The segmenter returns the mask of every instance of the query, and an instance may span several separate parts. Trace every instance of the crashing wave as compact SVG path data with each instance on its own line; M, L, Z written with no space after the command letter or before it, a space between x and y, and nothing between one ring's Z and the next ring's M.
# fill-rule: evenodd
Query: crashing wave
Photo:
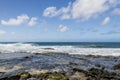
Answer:
M9 43L11 44L0 44L0 53L36 53L51 52L59 52L73 54L89 55L96 55L111 56L120 56L120 48L82 48L78 47L80 48L77 47L77 48L73 46L42 46L29 43L11 43L13 44Z

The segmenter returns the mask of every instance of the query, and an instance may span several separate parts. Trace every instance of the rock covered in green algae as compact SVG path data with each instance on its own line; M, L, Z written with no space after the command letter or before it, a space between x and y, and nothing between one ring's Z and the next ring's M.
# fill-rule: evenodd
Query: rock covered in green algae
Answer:
M38 75L35 76L34 74L34 76L29 74L30 73L23 73L19 75L14 76L7 78L0 79L1 80L70 80L66 77L68 76L64 76L66 75L62 73L54 73L48 72L50 73L42 73Z
M66 72L63 73L59 72L51 72L43 73L32 75L26 72L26 73L19 74L15 76L7 77L9 78L4 78L0 79L1 80L120 80L120 77L115 73L110 73L106 71L103 69L92 68L87 71L81 70L83 69L74 68L72 74L70 75L66 75Z
M60 73L42 73L44 74L40 74L40 80L45 80L43 79L50 80L68 80L68 78L64 75L66 74Z
M32 76L28 73L23 73L19 75L20 77L20 79L18 80L26 80L26 79L31 77Z

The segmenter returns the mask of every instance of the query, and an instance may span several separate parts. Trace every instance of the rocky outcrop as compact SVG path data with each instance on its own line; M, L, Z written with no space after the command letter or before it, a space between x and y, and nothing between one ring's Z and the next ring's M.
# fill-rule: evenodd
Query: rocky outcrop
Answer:
M118 65L114 65L113 68L115 70L120 70L120 64L116 64Z
M109 56L109 57L96 56L88 55L90 56L78 55L72 55L61 53L54 53L50 52L50 53L37 53L31 56L26 56L21 58L17 58L0 60L0 80L120 80L120 66L119 61L120 63L120 58L118 57L113 57ZM115 64L117 65L114 65Z

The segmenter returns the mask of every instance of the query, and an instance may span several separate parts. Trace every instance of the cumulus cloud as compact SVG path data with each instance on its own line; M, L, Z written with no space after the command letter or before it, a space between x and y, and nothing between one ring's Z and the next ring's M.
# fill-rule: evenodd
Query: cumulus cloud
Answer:
M36 17L32 17L30 21L28 23L29 26L33 26L37 24L36 20L37 22L37 18Z
M27 20L29 19L28 15L24 14L23 14L19 16L16 17L18 18L10 18L10 19L6 21L7 20L1 20L1 24L5 26L17 26L22 24Z
M68 27L63 25L59 25L58 30L58 31L63 32L65 32L70 29Z
M50 17L57 16L58 14L56 7L49 7L47 8L46 8L43 15L47 17L47 16Z
M101 24L101 25L105 25L110 22L110 17L106 17Z
M1 30L0 31L0 35L7 33L5 32L7 31Z
M112 14L116 15L120 15L120 8L117 8L113 10L112 13Z
M52 6L53 7L49 7L44 10L43 15L43 16L47 17L51 17L60 16L61 19L69 19L70 17L70 15L68 14L70 11L71 7L71 3L68 3L70 4L66 7L62 7L61 9L57 10L57 8Z
M43 13L43 16L47 17L51 17L60 16L61 19L78 19L84 21L99 15L100 14L108 10L113 7L114 7L118 4L120 3L120 0L76 0L72 3L68 3L70 4L66 7L63 7L59 9L58 9L55 7L54 6L46 8Z

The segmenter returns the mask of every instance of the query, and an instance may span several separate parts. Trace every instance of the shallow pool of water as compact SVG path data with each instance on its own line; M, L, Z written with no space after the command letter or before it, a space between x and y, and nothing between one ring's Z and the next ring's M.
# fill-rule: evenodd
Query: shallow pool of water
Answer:
M20 58L28 56L31 56L33 54L25 53L1 53L0 55L0 59L9 59Z

